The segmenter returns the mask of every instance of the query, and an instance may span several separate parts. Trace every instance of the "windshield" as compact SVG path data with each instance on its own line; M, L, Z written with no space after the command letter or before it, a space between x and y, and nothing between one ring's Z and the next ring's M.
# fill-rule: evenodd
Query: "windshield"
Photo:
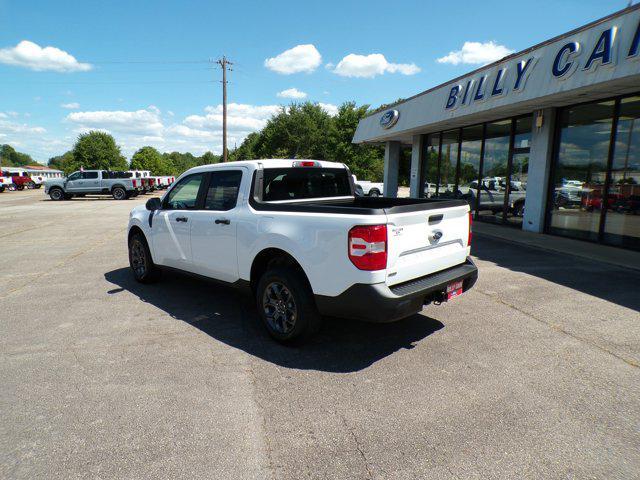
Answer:
M347 168L294 167L292 168L264 169L264 176L262 197L263 201L295 200L313 198L348 196L352 195Z

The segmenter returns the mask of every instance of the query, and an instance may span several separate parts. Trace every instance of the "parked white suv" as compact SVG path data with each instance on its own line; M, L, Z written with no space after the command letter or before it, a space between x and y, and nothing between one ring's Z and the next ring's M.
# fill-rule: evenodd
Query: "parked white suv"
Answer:
M184 173L161 199L156 197L131 211L128 229L129 264L136 280L145 283L157 280L163 266L181 270L250 289L256 299L258 311L271 335L281 341L291 341L314 332L319 327L322 314L381 322L394 321L418 312L427 303L445 301L471 288L477 279L477 269L469 257L471 236L469 206L464 200L355 197L353 179L347 167L338 163L308 160L266 160L235 162L196 167Z

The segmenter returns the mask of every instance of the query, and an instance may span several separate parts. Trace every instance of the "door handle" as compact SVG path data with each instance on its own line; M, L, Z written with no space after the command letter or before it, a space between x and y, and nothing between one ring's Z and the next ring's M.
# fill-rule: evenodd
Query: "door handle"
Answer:
M186 217L176 217L176 222L187 222L188 220L188 218Z
M215 222L215 224L221 224L228 225L230 224L230 220L228 219L216 219Z

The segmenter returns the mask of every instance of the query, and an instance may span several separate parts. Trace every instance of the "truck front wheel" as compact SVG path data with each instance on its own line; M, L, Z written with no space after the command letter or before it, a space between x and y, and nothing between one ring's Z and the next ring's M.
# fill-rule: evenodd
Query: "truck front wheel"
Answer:
M282 343L290 344L308 337L319 330L321 323L321 317L316 307L312 292L304 275L293 268L285 266L278 266L268 270L263 275L258 283L256 291L256 297L258 312L266 327L268 332L273 338Z
M372 189L369 193L369 196L372 197L378 197L380 196L380 192L376 189Z
M143 233L137 232L131 236L128 246L130 267L134 276L135 280L141 283L152 283L157 281L161 275L161 271L153 262L149 248Z

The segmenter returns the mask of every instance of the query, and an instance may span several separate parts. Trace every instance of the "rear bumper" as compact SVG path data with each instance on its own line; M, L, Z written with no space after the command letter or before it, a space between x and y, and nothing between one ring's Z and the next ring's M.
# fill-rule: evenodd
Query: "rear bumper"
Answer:
M425 303L446 299L446 289L448 284L455 281L463 281L463 293L472 288L478 277L478 269L468 256L466 262L454 267L390 287L383 283L373 284L355 284L336 297L331 297L319 295L315 296L317 307L322 315L350 318L374 322L390 322L404 318L420 311Z

